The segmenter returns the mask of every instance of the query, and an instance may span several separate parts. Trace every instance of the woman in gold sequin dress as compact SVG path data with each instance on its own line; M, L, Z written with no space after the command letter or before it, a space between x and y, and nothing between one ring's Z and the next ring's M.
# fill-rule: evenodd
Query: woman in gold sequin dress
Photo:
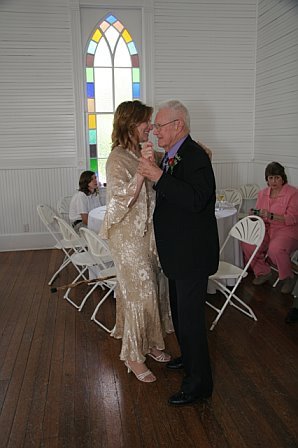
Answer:
M155 199L155 194L152 188L152 183L137 173L137 169L141 152L140 143L147 142L152 126L151 122L152 108L143 104L139 101L128 101L120 104L115 112L112 137L112 149L106 165L107 181L107 208L105 218L101 230L101 236L107 239L115 264L119 286L116 295L117 304L116 315L116 324L111 335L117 338L122 338L122 347L120 355L120 359L124 361L128 371L132 371L141 382L152 382L157 379L147 367L145 363L147 355L160 362L166 362L170 361L170 356L163 351L165 347L164 338L165 334L173 331L169 308L167 282L160 268L157 256L154 238L152 218ZM148 157L153 152L149 150Z

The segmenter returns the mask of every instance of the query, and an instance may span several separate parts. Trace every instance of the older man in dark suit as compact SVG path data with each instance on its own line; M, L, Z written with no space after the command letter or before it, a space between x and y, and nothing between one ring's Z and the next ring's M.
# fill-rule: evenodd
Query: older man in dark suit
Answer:
M155 119L154 132L158 139L158 145L166 150L161 168L149 156L140 159L139 173L155 182L156 198L156 205L154 213L154 224L156 243L161 265L169 281L170 298L173 322L177 339L180 347L181 356L169 362L166 367L174 370L184 367L185 375L180 390L169 398L169 403L175 405L184 405L212 396L213 384L207 340L205 320L205 302L207 290L208 276L217 271L219 251L217 225L215 215L215 179L210 159L203 148L190 138L189 132L190 124L189 113L183 104L174 100L160 106Z

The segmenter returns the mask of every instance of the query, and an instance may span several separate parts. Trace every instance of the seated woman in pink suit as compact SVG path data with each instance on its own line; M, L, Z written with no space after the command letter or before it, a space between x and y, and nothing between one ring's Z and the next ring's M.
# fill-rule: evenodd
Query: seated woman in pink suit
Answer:
M271 269L266 259L266 254L278 269L279 279L284 281L281 292L286 294L290 294L295 284L295 278L291 268L291 254L298 249L298 189L292 186L287 183L287 177L283 166L277 162L270 162L265 169L265 177L268 187L259 192L256 207L255 213L262 217L265 222L266 230L264 240L251 265L256 277L253 281L253 285L260 285L271 279ZM248 259L253 250L253 246L242 243L245 258Z

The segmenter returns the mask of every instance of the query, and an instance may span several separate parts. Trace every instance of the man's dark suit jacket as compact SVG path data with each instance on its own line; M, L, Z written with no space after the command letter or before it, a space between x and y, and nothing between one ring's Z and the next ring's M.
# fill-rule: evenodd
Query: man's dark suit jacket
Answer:
M216 272L218 266L219 252L218 234L215 213L215 182L213 170L209 157L199 145L188 136L176 154L181 158L173 168L172 173L170 169L164 173L154 187L157 193L154 215L154 225L157 248L162 268L166 276L171 279L179 279L194 274L199 271L209 276Z

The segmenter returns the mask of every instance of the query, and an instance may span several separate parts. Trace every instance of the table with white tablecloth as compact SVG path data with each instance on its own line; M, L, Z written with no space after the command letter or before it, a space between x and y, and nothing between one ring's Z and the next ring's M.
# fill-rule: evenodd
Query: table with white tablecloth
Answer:
M237 212L236 208L227 206L221 210L217 210L216 213L220 246L222 245L224 241L227 236L229 231L232 227L237 221ZM225 248L221 258L224 260L233 263L239 266L241 265L241 252L238 241L231 241ZM92 230L97 233L99 233L101 225L105 215L106 206L101 206L90 211L88 218L88 228Z
M96 208L90 211L88 217L88 228L92 230L96 233L98 234L101 226L101 224L104 218L106 210L106 206L105 205Z

